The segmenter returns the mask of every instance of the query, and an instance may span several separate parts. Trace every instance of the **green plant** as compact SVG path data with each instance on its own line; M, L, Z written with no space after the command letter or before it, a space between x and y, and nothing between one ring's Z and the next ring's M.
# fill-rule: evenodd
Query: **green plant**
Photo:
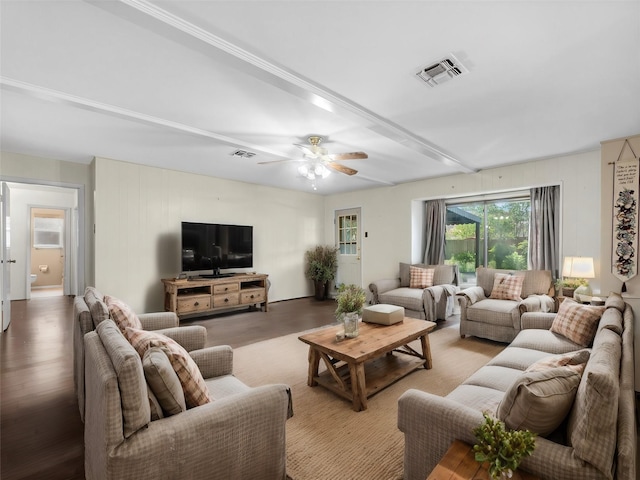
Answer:
M366 291L360 287L353 284L346 285L344 284L339 284L336 299L337 304L336 315L340 315L345 313L356 312L360 315L366 299Z
M524 457L531 455L535 448L535 434L527 430L508 430L502 422L491 417L488 413L483 413L484 422L475 428L473 432L478 442L473 448L477 462L489 462L489 473L492 479L497 479L504 475L510 478Z
M565 279L558 279L555 285L558 290L561 290L563 287L569 289L575 289L581 286L587 286L589 282L585 279L579 278L567 278Z
M338 247L326 245L326 246L319 245L305 252L305 274L307 278L315 281L324 282L330 281L335 278L337 271L337 255Z

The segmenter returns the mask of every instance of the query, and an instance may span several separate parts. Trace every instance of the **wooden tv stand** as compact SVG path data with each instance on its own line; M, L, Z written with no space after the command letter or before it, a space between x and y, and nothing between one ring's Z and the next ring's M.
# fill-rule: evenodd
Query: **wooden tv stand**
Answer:
M249 274L242 273L220 278L164 279L162 279L164 286L164 304L165 310L174 312L180 317L213 313L224 310L241 307L261 306L262 311L267 311L268 299L267 279L269 275L263 274Z

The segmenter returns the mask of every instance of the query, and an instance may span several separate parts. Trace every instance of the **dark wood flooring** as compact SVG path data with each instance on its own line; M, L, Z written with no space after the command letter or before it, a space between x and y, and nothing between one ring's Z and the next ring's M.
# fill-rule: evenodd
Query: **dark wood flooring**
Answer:
M0 338L1 381L0 386L0 478L4 480L47 479L84 479L83 425L80 418L73 385L72 366L72 297L48 297L12 302L12 321L8 329ZM235 348L255 342L305 330L334 322L335 301L320 302L310 297L273 303L269 305L269 312L243 311L184 321L183 324L200 324L208 329L208 345L228 344Z

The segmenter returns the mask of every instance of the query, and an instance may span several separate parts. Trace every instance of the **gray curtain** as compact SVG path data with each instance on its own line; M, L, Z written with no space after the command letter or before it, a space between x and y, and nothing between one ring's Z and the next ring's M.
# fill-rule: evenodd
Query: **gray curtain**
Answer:
M550 270L554 278L559 278L559 234L560 224L559 220L560 204L560 186L555 186L531 188L531 210L529 244L529 268L537 270Z
M445 252L446 207L444 199L440 200L430 200L425 203L425 243L424 264L431 265L444 264Z

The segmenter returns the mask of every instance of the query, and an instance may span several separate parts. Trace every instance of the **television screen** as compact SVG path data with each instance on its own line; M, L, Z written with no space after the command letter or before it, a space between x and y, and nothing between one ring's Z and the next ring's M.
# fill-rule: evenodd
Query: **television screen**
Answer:
M182 266L182 272L194 272L211 273L215 275L220 274L220 269L243 268L249 268L253 267L252 255L253 251L253 226L215 224L188 222L182 222L181 232Z

